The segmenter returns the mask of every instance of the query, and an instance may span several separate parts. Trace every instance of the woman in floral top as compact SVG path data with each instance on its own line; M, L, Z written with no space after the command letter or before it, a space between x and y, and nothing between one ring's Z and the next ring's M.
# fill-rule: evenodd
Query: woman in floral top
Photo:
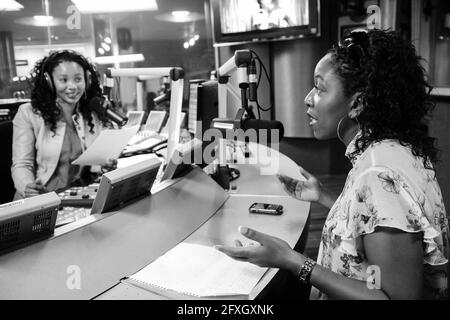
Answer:
M394 32L373 30L368 32L353 32L341 43L333 47L316 65L314 77L314 87L304 100L316 139L329 139L337 136L346 146L346 154L353 166L349 173L343 190L337 198L324 189L316 178L300 167L300 171L307 179L300 181L280 174L279 178L288 194L300 200L317 202L330 209L323 230L317 263L290 248L286 241L240 226L240 233L260 244L246 247L216 246L220 250L236 259L264 266L286 269L297 275L301 281L312 284L311 299L438 299L448 297L448 223L441 192L433 168L437 151L434 145L434 139L428 136L427 118L433 106L430 100L430 88L413 46Z

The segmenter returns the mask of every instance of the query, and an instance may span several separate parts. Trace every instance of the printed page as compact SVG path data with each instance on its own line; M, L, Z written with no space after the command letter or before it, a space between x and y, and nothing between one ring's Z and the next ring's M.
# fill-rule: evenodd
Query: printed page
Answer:
M172 290L181 293L200 297L215 296L240 295L249 295L252 290L267 270L267 268L262 268L247 262L236 261L212 247L195 244L181 243L129 278L137 282L164 289Z
M136 134L139 129L138 125L130 127L123 127L122 129L114 130L110 129L102 130L100 134L90 146L75 160L71 163L77 165L103 165L111 158L117 159L120 154L131 138Z

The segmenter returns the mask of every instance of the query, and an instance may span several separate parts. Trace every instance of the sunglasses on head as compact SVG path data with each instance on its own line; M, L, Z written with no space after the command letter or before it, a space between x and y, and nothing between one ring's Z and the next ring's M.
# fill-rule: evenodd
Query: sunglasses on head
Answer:
M359 63L361 59L365 56L367 52L368 40L367 31L354 31L347 36L339 43L339 47L347 49L353 59Z

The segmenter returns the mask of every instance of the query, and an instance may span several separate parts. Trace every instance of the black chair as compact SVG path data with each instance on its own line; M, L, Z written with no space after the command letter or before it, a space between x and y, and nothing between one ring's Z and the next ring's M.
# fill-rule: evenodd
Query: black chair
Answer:
M0 158L0 181L1 185L0 196L0 203L6 203L12 201L15 193L15 189L13 181L11 175L12 153L12 143L13 125L11 120L0 122L0 149L1 153Z

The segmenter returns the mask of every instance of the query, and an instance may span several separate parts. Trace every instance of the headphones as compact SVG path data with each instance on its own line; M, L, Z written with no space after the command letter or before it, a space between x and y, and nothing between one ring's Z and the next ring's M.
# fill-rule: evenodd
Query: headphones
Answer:
M44 61L42 67L43 76L48 87L48 88L53 95L56 91L52 77L46 70L48 65L60 55L64 53L68 53L74 55L79 58L82 62L81 66L84 71L85 87L85 91L88 91L91 85L91 73L88 69L89 63L86 58L77 52L72 50L58 50L60 51L55 51L50 54ZM67 60L70 61L72 60Z

